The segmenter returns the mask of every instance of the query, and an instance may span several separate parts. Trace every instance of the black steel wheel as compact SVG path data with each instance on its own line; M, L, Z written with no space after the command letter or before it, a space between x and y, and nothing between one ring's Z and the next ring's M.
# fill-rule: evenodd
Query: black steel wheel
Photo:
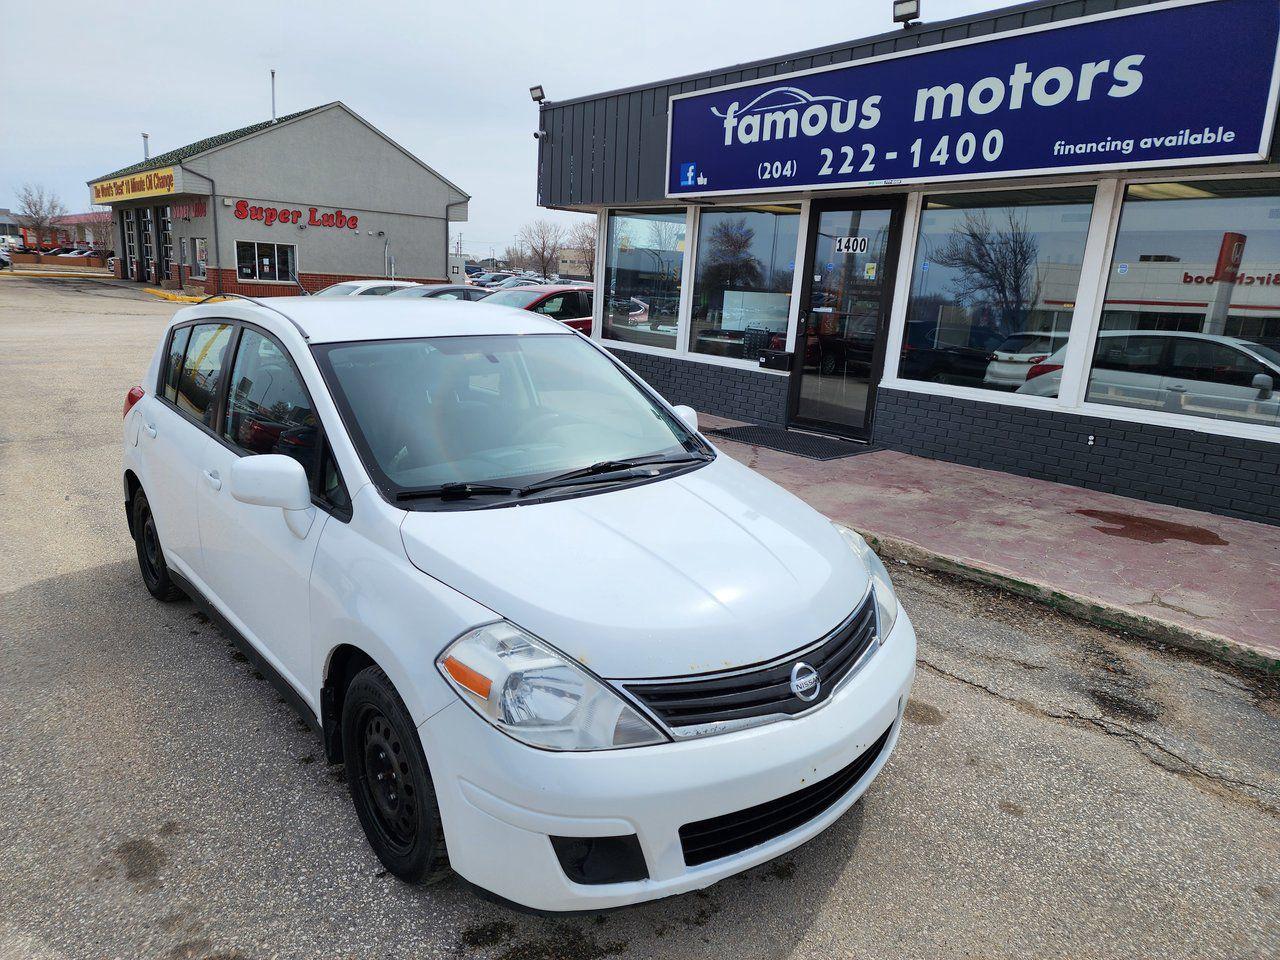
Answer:
M176 598L182 594L171 579L152 512L145 494L140 488L134 495L132 507L133 529L139 567L146 588L157 600L168 601Z
M431 882L445 875L449 868L435 793L415 725L386 674L374 665L358 673L347 689L341 717L344 762L353 803L369 843L387 870L409 883Z

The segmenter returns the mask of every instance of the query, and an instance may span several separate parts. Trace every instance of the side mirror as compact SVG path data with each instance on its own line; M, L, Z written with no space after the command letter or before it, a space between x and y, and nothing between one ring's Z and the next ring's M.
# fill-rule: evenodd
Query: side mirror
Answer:
M1263 400L1271 399L1274 388L1274 380L1269 374L1261 373L1255 375L1252 380L1252 387L1259 391L1258 399Z
M279 508L290 511L308 510L311 506L310 488L305 471L299 462L287 456L274 454L241 457L232 464L230 475L230 492L235 499L244 503Z
M685 405L678 405L673 408L680 421L692 432L697 433L699 429L698 422L698 414L692 407Z

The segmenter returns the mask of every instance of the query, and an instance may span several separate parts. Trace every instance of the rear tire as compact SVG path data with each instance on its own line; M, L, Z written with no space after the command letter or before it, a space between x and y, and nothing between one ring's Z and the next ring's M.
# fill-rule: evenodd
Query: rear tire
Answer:
M442 823L431 778L414 723L389 678L375 665L358 672L347 689L341 715L341 733L347 781L360 823L373 850L388 871L409 884L434 883L449 873Z
M147 497L139 488L133 498L132 511L134 538L140 570L144 584L151 595L162 603L181 597L181 592L171 579Z

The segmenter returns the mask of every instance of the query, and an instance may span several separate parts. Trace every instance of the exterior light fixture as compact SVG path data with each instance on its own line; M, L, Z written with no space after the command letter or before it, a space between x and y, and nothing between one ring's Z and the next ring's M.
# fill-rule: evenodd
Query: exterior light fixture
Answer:
M920 0L893 0L893 20L897 23L902 23L905 28L915 21L920 18Z
M546 99L544 89L542 85L531 86L529 90L531 98L535 103L541 103Z

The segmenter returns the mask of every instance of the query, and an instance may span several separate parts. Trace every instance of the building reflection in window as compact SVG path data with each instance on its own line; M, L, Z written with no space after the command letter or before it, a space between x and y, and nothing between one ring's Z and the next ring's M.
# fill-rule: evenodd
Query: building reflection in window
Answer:
M1108 278L1099 334L1093 347L1086 401L1271 426L1280 426L1280 210L1280 179L1262 179L1135 184L1127 188Z
M1095 190L1088 188L960 194L928 198L922 213L899 369L900 378L1007 391L1017 390L1065 345L1072 318Z

